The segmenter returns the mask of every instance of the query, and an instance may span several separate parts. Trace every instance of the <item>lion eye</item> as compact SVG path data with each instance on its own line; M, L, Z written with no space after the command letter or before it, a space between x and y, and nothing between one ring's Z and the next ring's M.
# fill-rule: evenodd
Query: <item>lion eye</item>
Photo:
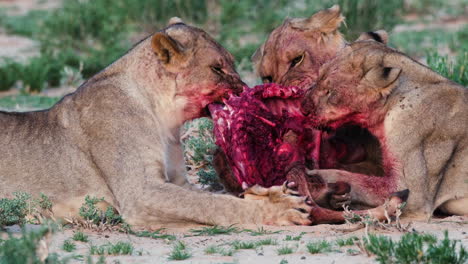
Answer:
M220 75L224 74L222 67L218 65L214 66L211 66L211 70L215 73Z
M262 82L265 83L272 83L273 81L272 77L270 76L263 76L262 78Z
M291 61L290 68L291 66L291 68L296 66L300 64L303 60L304 58L304 54L301 55L296 57L292 60Z

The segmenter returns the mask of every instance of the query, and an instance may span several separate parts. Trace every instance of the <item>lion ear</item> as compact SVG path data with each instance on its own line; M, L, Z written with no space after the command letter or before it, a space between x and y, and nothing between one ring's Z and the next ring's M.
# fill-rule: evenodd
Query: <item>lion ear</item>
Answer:
M154 52L157 56L164 64L173 63L177 63L181 61L184 55L183 51L180 44L175 40L166 34L160 32L153 35L152 40L152 48Z
M339 5L335 5L330 8L320 11L317 13L306 19L294 19L290 22L292 27L303 30L318 30L323 33L330 33L336 31L344 20L344 16L341 13Z
M380 30L372 32L372 31L362 33L356 41L367 40L373 40L379 42L380 42L386 45L388 42L388 33L384 30Z
M392 90L395 86L396 82L402 71L400 68L379 66L377 66L372 68L366 73L365 78L370 85L372 87L379 90L383 97L384 96L388 95Z
M252 56L251 59L255 67L256 68L258 67L256 66L260 63L262 56L263 58L265 44L264 42L255 52Z
M173 17L169 19L167 27L168 26L172 26L170 25L178 24L180 23L185 24L183 20L181 18L177 17Z

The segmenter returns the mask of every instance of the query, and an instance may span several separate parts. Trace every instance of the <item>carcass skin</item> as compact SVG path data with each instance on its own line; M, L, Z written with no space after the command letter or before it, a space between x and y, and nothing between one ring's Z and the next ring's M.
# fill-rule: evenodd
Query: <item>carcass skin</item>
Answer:
M276 185L280 185L285 181L286 173L294 164L305 164L307 160L316 163L319 159L319 155L316 136L312 131L313 121L309 118L305 118L300 111L300 101L303 96L303 90L293 87L283 87L273 84L268 84L247 88L239 97L233 96L224 101L224 106L214 104L210 105L210 111L215 124L214 131L217 145L221 147L227 157L228 163L238 183L250 185L258 184L264 187L270 187Z
M328 184L319 176L310 176L305 173L306 165L310 169L317 168L320 161L320 133L315 133L313 129L317 124L311 116L304 117L300 109L300 104L305 92L297 87L285 87L274 84L266 84L244 89L244 92L237 96L232 95L229 99L224 99L224 104L212 104L208 106L214 122L214 132L216 143L226 155L226 160L235 178L230 180L230 185L245 186L259 185L265 187L269 187L282 184L287 180L296 184L300 195L311 197L315 208L310 215L314 224L325 223L336 223L344 221L344 213L323 208L327 206L331 195L346 195L350 191L348 183L340 182ZM397 193L390 198L394 198L392 206L395 211L397 204L406 199L408 193ZM371 213L378 218L384 216L384 208L371 209ZM367 211L358 211L355 213L365 215Z

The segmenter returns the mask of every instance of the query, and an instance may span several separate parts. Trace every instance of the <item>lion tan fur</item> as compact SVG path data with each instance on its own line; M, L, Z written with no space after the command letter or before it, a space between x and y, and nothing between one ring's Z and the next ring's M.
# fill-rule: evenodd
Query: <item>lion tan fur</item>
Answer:
M308 215L293 208L309 209L302 199L285 194L278 200L241 199L233 196L207 193L190 189L186 180L179 131L185 121L204 115L206 106L211 102L218 101L230 91L239 91L243 84L234 69L233 57L202 30L184 24L179 20L172 20L170 26L139 43L125 55L80 86L76 92L68 95L50 109L44 111L20 113L0 112L0 144L2 151L0 162L0 197L7 197L16 191L24 191L36 195L42 192L50 197L54 205L53 210L57 217L76 216L79 204L87 194L104 198L107 203L114 206L129 224L137 226L155 227L163 225L192 223L226 225L231 224L287 224L308 223Z
M317 116L321 123L335 128L348 122L357 123L365 127L378 138L383 150L386 177L375 177L338 170L315 170L308 173L317 174L328 179L345 180L352 185L352 199L368 204L381 201L387 193L408 188L411 192L406 210L408 216L430 218L435 209L439 208L450 214L468 215L468 114L468 89L445 78L407 56L384 45L371 40L356 42L343 49L336 58L322 67L316 88L310 90L303 104L303 108Z

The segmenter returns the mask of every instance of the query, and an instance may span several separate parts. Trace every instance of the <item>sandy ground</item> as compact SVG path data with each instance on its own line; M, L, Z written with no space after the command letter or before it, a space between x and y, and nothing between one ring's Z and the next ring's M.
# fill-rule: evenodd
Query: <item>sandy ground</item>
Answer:
M32 10L39 10L52 9L57 7L61 5L61 0L0 0L0 7L6 10L8 15L23 15Z
M71 238L77 229L66 229L55 234L49 242L49 251L58 253L62 256L80 255L88 257L90 245L101 245L109 242L114 243L120 241L131 242L135 249L133 255L127 256L106 256L107 263L145 263L262 263L279 263L283 259L291 263L377 263L372 255L367 257L366 253L360 252L357 246L338 247L334 242L338 239L352 236L361 237L365 235L365 229L352 231L354 226L344 225L331 225L282 227L264 226L263 228L270 231L279 231L281 233L255 236L245 232L229 235L203 236L193 236L189 228L179 229L167 229L165 233L174 234L179 242L183 240L192 256L184 261L168 261L168 256L172 250L174 241L158 239L142 238L121 233L99 232L84 230L82 231L89 235L89 242L75 242L76 250L70 253L65 252L61 248L65 240ZM449 230L449 238L460 240L464 247L468 249L468 217L450 217L434 220L430 223L422 222L413 222L408 231L414 231L433 234L442 239L444 230ZM237 240L244 241L257 241L270 238L277 240L277 245L262 246L256 249L237 250L232 256L223 256L219 254L208 255L204 252L207 247L212 245L232 248L228 245ZM306 247L307 243L321 240L326 240L333 243L334 252L310 255ZM375 231L371 233L383 234L398 239L403 233L395 230ZM286 245L294 248L294 253L286 255L278 255L277 249ZM285 241L286 235L297 236L304 232L302 238L298 241ZM238 229L249 228L255 230L260 227L252 226L246 226ZM73 260L69 263L83 263L83 260ZM352 249L354 253L348 253L348 249ZM98 256L92 256L97 261ZM11 230L19 230L17 228L11 228ZM403 219L406 224L410 223Z
M28 58L39 55L39 45L37 42L25 37L6 34L3 29L0 28L0 58L4 57L13 59L20 62L25 62ZM35 9L49 9L57 7L60 3L60 0L0 0L0 11L10 15L24 15L29 11Z

